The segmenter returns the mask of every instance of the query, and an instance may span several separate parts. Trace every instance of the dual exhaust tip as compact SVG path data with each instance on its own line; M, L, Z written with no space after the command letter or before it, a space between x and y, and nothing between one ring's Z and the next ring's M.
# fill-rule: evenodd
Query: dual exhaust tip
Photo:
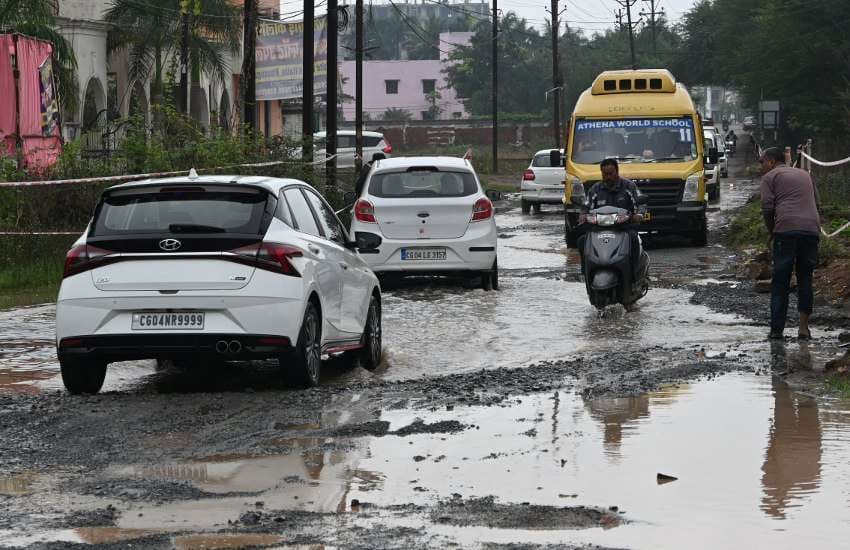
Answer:
M242 350L242 344L237 340L228 341L224 340L216 341L215 349L217 353L221 354L234 355L239 354Z

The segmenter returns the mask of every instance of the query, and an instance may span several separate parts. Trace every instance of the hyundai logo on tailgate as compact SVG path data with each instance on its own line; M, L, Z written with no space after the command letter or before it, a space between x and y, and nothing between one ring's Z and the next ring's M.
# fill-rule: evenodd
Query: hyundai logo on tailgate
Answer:
M163 250L169 252L177 251L182 245L181 241L171 238L167 238L169 239L164 239L159 242L159 247Z

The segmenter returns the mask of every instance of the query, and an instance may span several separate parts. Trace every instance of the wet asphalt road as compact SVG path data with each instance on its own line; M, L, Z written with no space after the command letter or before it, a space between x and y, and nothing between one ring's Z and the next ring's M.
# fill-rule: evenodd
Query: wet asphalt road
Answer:
M729 210L744 203L754 183L730 177L710 215L712 235L708 248L693 248L673 239L648 239L654 287L633 313L613 308L601 316L587 302L573 251L564 248L562 216L554 207L524 217L513 198L497 205L502 291L468 290L453 282L408 282L384 292L385 362L374 374L326 363L321 387L307 392L285 388L273 364L231 365L198 373L142 362L110 366L103 395L72 397L62 391L52 343L52 304L0 312L0 547L86 544L162 548L264 547L427 548L451 546L493 548L598 546L609 548L835 547L850 525L850 482L844 466L850 456L850 404L801 396L771 374L799 364L816 369L835 354L834 335L825 330L815 344L766 344L764 323L690 302L696 287L758 305L764 295L725 292L745 284L732 278L738 258L715 241Z

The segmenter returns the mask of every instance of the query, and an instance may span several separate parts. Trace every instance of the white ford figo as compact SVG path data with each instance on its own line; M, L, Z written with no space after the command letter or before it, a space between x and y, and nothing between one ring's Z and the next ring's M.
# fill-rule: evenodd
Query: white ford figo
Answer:
M377 274L423 275L460 274L480 278L482 287L487 290L498 288L497 231L493 204L485 194L470 162L464 159L449 157L396 157L375 162L359 196L349 196L346 202L353 201L351 235L375 235L382 244L368 251L360 250L362 256Z
M109 362L144 359L169 359L178 364L276 358L285 373L304 386L318 385L322 358L328 354L341 354L372 370L381 359L381 293L377 278L360 255L380 246L377 236L366 236L354 243L324 198L314 188L298 180L248 176L196 176L149 180L112 187L104 191L88 228L67 255L56 311L56 341L63 382L71 393L95 393L101 389Z

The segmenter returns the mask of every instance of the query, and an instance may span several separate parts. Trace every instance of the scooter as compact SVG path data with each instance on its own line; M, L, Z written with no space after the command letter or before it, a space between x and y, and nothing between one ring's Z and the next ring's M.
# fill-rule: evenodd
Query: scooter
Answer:
M730 139L726 139L725 142L727 154L730 156L734 154L735 152L736 145L736 141Z
M627 210L611 206L604 206L590 211L586 216L586 236L584 240L583 261L583 271L589 300L593 306L601 310L607 306L619 303L629 310L633 304L646 295L649 289L649 257L642 248L637 256L639 265L635 268L631 249L632 243L627 229L634 226L629 223L630 217Z

